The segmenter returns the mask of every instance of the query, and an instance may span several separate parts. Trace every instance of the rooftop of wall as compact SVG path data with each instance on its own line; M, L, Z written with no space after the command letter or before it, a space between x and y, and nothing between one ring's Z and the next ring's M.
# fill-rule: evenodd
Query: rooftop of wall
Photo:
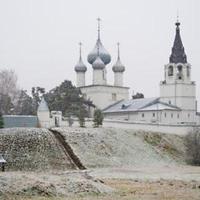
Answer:
M79 86L80 89L84 88L97 87L104 87L107 88L105 87L112 88L110 87L115 88L129 89L130 87L119 86L109 85L88 85L80 87Z
M137 99L123 100L113 104L109 106L102 111L105 113L111 113L130 112L135 112L144 111L142 112L149 111L168 110L180 111L180 108L170 104L164 103L159 100L161 98L140 98L142 99Z

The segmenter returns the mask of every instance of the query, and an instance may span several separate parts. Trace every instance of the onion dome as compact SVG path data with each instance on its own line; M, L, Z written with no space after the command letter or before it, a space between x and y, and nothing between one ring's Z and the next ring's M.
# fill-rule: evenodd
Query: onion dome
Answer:
M169 58L170 63L176 63L174 64L181 63L187 63L187 57L185 53L184 47L181 39L180 30L180 22L177 20L176 24L175 22L176 28L176 33L174 43L172 48L172 52L170 56L170 60Z
M45 97L42 97L41 101L38 107L38 111L41 112L49 112L49 109L47 103L44 98Z
M104 69L105 68L105 64L104 63L100 57L99 54L96 59L93 63L92 65L93 69Z
M121 63L120 56L119 43L117 43L118 49L118 56L117 61L112 68L113 72L124 72L125 70L125 66Z
M98 38L96 44L94 48L89 54L87 59L90 64L94 64L92 63L97 59L98 55L98 47L99 49L99 55L101 59L104 63L106 66L109 62L110 64L111 58L111 56L110 55L104 47L102 43L101 44L100 35L100 20L98 17L97 21L98 19Z
M82 54L81 56L82 52L81 49L82 43L81 42L79 43L80 47L80 55L78 63L75 65L75 71L78 72L86 72L87 71L87 67L86 66L83 62L82 59Z

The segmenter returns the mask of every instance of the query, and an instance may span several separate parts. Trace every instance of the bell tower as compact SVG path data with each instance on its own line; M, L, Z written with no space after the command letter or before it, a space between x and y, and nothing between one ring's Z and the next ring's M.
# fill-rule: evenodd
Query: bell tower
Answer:
M164 66L164 81L160 81L160 95L161 101L174 105L178 107L182 110L182 121L191 121L187 118L192 118L190 119L195 121L196 109L197 109L196 102L196 95L195 82L191 80L191 66L187 61L187 56L186 56L184 47L181 39L180 30L180 22L177 20L176 24L175 22L176 27L176 31L175 38L168 64Z

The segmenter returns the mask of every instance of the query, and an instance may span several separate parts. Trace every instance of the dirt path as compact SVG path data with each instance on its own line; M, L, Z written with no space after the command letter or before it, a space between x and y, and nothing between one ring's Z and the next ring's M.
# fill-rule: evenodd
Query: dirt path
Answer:
M190 182L191 181L195 181L200 182L200 167L186 166L167 166L163 167L159 166L148 166L144 167L140 166L142 167L113 168L95 169L93 169L87 172L92 176L96 178L107 179L114 179L135 180L139 180L144 181L148 180L152 181L163 180L173 180Z
M52 132L52 133L63 148L68 158L69 156L72 162L76 167L78 169L83 170L87 168L82 164L80 160L74 152L71 147L66 141L63 135L59 132L55 130L50 129L48 130Z

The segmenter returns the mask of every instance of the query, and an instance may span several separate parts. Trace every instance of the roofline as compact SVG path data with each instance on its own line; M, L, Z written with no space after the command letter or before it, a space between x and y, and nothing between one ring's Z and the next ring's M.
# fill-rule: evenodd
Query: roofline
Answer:
M145 108L149 106L153 105L159 101L159 97L156 98L149 103L145 105L142 107L138 108L138 110L141 109Z
M37 115L2 115L2 117L37 117Z
M93 84L95 85L90 85L78 87L77 88L81 89L82 88L95 87L100 86L109 87L122 88L126 89L130 89L130 87L119 86L111 85L107 85Z
M175 108L177 112L178 111L181 111L181 108L177 107L178 106L173 105L160 101L160 97L158 97L156 98L149 103L145 105L144 106L139 108L135 110L125 110L111 111L107 111L107 112L104 110L108 109L113 106L123 101L124 100L121 100L110 105L102 110L104 114L105 113L117 113L132 112L147 112L147 110L142 110L140 110L150 106L156 104L154 103L159 103L167 106L171 108L174 108L172 109L156 109L148 110L149 111L156 111L160 110L158 111L169 110L174 111Z
M117 101L114 103L108 106L101 110L103 111L121 102L125 100L124 99L120 99L122 100Z
M159 109L153 110L154 109L150 110L124 110L116 111L104 112L102 112L106 114L109 113L122 113L123 111L123 113L138 112L144 112L159 111L181 111L181 110L167 109Z
M163 102L159 100L158 102L164 105L166 105L172 108L174 108L180 110L182 109L174 105Z

